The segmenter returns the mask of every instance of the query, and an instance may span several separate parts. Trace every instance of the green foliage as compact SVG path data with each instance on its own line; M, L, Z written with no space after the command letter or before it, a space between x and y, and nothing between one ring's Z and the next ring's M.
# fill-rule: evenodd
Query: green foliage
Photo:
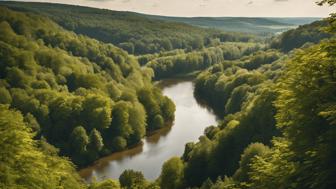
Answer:
M1 89L0 87L0 97L1 95L0 102L2 104L11 104L12 100L12 98L9 92L6 88L2 87Z
M135 59L122 50L110 44L106 44L65 30L50 20L38 15L19 13L2 7L0 15L0 74L0 86L1 104L9 104L11 108L15 108L25 115L25 120L36 134L35 138L39 140L42 136L50 143L60 149L60 154L70 157L76 165L83 166L93 161L106 153L112 152L124 149L139 142L145 136L147 131L159 128L167 122L174 119L174 107L169 99L163 96L161 91L152 86L151 77L146 70L142 70ZM152 94L149 98L157 104L159 111L153 116L150 111L151 107L138 100L138 91L145 90ZM163 123L158 121L158 127L146 127L154 121L155 116L163 118Z
M211 189L240 189L245 188L239 185L237 185L237 184L232 178L228 177L224 177L223 181L220 177L216 180L216 181L211 187Z
M82 112L82 116L87 118L85 121L87 129L90 130L94 128L100 129L108 128L111 123L112 118L111 117L111 106L110 99L105 96L91 95L90 96L86 96L83 102L82 103L82 108L83 108Z
M265 188L272 187L276 185L280 186L284 188L307 188L302 185L299 185L292 180L288 176L297 169L297 165L293 162L291 162L288 158L294 154L288 149L289 142L285 140L279 140L274 140L273 143L274 146L270 152L265 154L261 156L257 156L250 165L252 169L249 173L249 179L252 181L248 183L250 188Z
M232 35L224 33L219 34L218 36L220 39L241 38L242 41L248 41L248 37L240 34L243 33L256 34L263 37L272 35L283 32L289 29L293 28L293 26L297 26L310 23L317 20L319 18L310 17L304 17L300 18L296 17L292 18L288 17L283 18L275 17L179 17L163 16L159 16L147 15L147 17L172 22L177 22L184 23L204 28L212 28L220 30L225 31L235 32L235 35ZM214 43L212 39L206 39Z
M137 171L130 170L126 170L120 175L119 180L120 184L122 188L130 189L139 188L145 188L146 184L146 181L142 173Z
M76 126L78 127L75 127L70 136L71 144L72 148L76 150L77 152L82 153L86 152L86 147L89 143L89 138L87 134L85 129L81 126Z
M60 188L84 188L84 187L75 171L73 165L66 160L57 156L49 154L37 147L37 143L32 139L33 135L30 133L29 126L23 121L23 117L21 113L17 111L10 110L8 106L0 105L0 145L1 149L0 154L0 188L34 188L39 189L49 188L53 189Z
M175 109L175 105L166 97L159 97L160 91L157 89L152 90L148 88L145 88L138 91L138 97L139 101L143 104L148 116L147 118L148 120L147 130L151 131L152 130L158 129L163 127L165 123L173 121L175 117L174 115Z
M108 179L101 182L97 183L93 183L87 188L90 189L121 189L119 182L112 180Z
M97 152L101 151L104 145L102 136L101 135L99 131L95 129L93 129L90 133L89 137L89 141L88 148L90 151L97 151Z
M277 77L278 73L277 71L279 62L275 62L280 58L280 53L274 50L260 51L248 56L242 57L241 59L232 61L225 61L222 63L211 67L207 70L201 73L197 78L195 84L195 93L196 97L201 98L211 105L218 114L222 115L225 113L234 113L239 112L244 104L255 91L258 87L263 85L267 81Z
M140 14L127 12L121 12L103 9L97 9L86 7L75 6L60 4L59 5L42 3L30 3L2 2L1 4L13 9L32 13L37 13L48 17L63 27L78 34L82 34L96 39L106 43L111 43L123 49L132 54L142 54L157 53L174 49L200 49L205 46L212 45L211 42L220 39L222 42L227 41L247 41L254 37L244 34L236 35L238 34L228 33L217 30L202 28L176 22L162 22L156 18L154 19L148 16ZM25 32L25 27L21 24L17 24L16 29L20 34Z
M155 117L153 119L153 127L158 128L162 128L164 125L164 121L161 115L155 115Z
M289 161L298 166L298 168L288 174L289 179L292 179L292 183L303 188L330 188L336 184L331 180L335 175L334 159L332 157L336 154L333 149L334 143L331 138L335 137L334 121L335 93L334 85L335 81L333 70L335 69L335 65L336 55L334 49L336 48L335 44L335 40L330 40L297 53L293 59L287 64L287 68L280 85L280 95L276 102L278 110L277 117L278 127L283 130L285 138L288 140L289 158L285 158L284 161ZM291 111L287 111L290 106Z
M261 143L253 143L246 147L246 148L242 154L241 157L239 164L239 170L238 168L233 176L234 180L241 182L247 182L249 178L248 173L252 171L251 165L253 158L255 158L258 156L265 156L263 155L267 153L271 150L269 148Z
M201 185L200 189L209 189L213 187L214 183L208 178L204 183L203 181L202 187Z
M181 159L177 157L174 157L170 159L163 164L161 174L159 178L160 182L160 187L163 189L175 189L182 188L183 184L182 182L183 176L183 170L184 166L182 161Z
M336 185L332 180L335 175L333 143L331 139L335 133L333 126L335 122L334 87L335 80L333 71L336 54L335 40L331 39L311 47L296 51L294 56L288 60L284 57L275 62L281 54L275 51L261 52L233 61L227 61L211 67L199 75L196 81L195 95L203 99L222 113L230 113L218 127L210 127L206 129L205 134L209 141L201 137L200 142L187 146L183 157L185 168L184 181L187 186L202 186L210 188L270 188L277 186L284 188L332 188ZM233 176L223 180L219 179L214 185L208 179L213 181L219 176ZM272 144L271 148L255 142L261 142L268 145ZM286 62L285 67L280 65L280 61ZM302 28L290 32L300 32ZM272 136L282 136L272 140ZM269 58L262 54L269 53ZM275 129L276 121L279 130ZM260 64L259 60L266 62ZM240 161L238 166L239 155Z
M91 184L88 188L185 188L190 187L213 188L257 188L313 188L330 189L335 187L336 168L335 163L336 112L335 39L320 40L334 36L335 14L325 21L321 21L286 32L273 40L270 46L287 52L308 42L321 43L317 45L305 45L304 49L297 50L288 58L275 49L263 50L257 43L222 43L226 41L249 41L250 37L222 33L217 31L197 28L175 23L163 23L131 13L117 13L112 11L60 5L32 4L6 3L22 11L35 11L36 14L14 12L6 8L0 8L0 170L0 188L86 188L77 175L72 164L57 154L69 156L74 163L83 166L105 154L125 149L137 143L149 132L161 128L174 120L175 105L150 83L154 71L156 79L207 69L198 76L195 82L195 95L225 117L218 125L208 127L197 143L187 143L182 158L175 157L165 162L157 183L148 183L141 172L127 170L120 175L119 182L111 180ZM65 28L114 44L134 54L156 53L137 57L141 64L147 67L141 68L135 58L111 44L106 44L66 30L38 13L48 16ZM335 0L326 0L319 3L333 5Z
M30 128L32 132L36 132L34 133L39 134L41 132L41 128L38 122L34 116L30 113L28 113L24 116L24 120Z
M336 4L336 1L334 0L323 0L317 3L320 5L329 4L331 6L335 4Z
M189 52L179 51L175 51L171 53L161 54L157 55L153 55L150 57L141 57L141 62L142 60L144 65L146 60L147 62L146 66L152 68L155 74L155 79L160 79L180 74L184 74L199 70L203 70L213 65L220 63L225 59L230 60L239 58L243 56L251 53L260 49L260 45L255 43L236 43L224 43L215 47L211 47Z
M325 20L321 21L317 21L307 25L300 26L296 29L288 30L290 31L285 32L279 36L272 40L271 47L280 49L285 52L288 52L296 48L300 48L302 46L307 43L317 43L323 39L328 38L332 36L331 34L323 30L323 27L325 27L329 26L329 23Z
M118 151L124 150L127 146L127 142L126 139L122 138L124 137L117 136L119 137L115 137L112 141L112 147Z
M187 144L182 159L184 162L184 174L182 180L186 187L202 186L206 180L215 181L218 177L231 176L235 175L235 178L229 178L224 181L221 180L212 187L217 188L240 188L241 184L236 180L241 179L247 179L248 170L250 169L246 162L251 160L254 153L259 153L260 145L256 144L246 150L240 164L239 161L244 151L251 143L258 143L270 144L273 136L278 136L279 132L276 127L275 116L276 111L273 103L277 96L276 85L274 84L279 76L281 67L280 62L282 54L275 50L269 50L265 51L259 51L243 57L238 60L225 61L212 66L198 76L195 83L195 94L197 98L204 100L220 114L225 114L224 120L217 127L211 126L206 129L204 134L196 144Z
M269 150L262 145L258 145L259 147L253 145L247 148L241 158L240 167L235 173L233 185L242 188L270 188L277 186L284 188L302 189L305 188L319 188L323 189L334 188L335 184L334 180L335 174L334 158L335 154L333 139L336 133L334 128L335 122L335 88L334 90L335 79L333 71L335 66L335 40L332 39L303 50L298 50L292 58L288 61L283 74L277 82L279 94L275 102L277 110L276 118L277 122L277 127L282 131L282 137L276 138L272 140L272 146ZM226 182L218 182L223 185Z

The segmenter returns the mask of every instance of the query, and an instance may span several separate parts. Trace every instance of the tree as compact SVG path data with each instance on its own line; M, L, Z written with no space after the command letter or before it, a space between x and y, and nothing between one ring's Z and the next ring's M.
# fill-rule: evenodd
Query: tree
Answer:
M95 128L103 129L109 127L110 124L112 119L111 116L112 109L111 104L109 99L102 95L91 95L91 94L86 96L84 100L82 105L83 109L82 113L82 117L86 122L85 126L86 126L88 130Z
M162 115L164 118L164 119L169 121L173 121L175 117L175 105L168 97L164 97L163 102L161 107L162 111Z
M121 189L120 186L120 184L116 181L108 179L105 180L97 183L93 183L87 188L90 189Z
M331 15L330 13L330 17L326 20L328 20L330 25L327 27L327 31L334 34L336 33L336 13L332 13ZM336 3L336 1L334 0L323 0L317 3L321 6L327 3L328 4L331 6L335 5Z
M134 54L134 52L135 48L133 43L125 42L127 43L120 43L118 46L127 51L128 53L133 54Z
M31 138L34 136L30 133L28 125L23 121L23 117L20 112L9 109L8 106L0 105L0 149L1 147L0 156L0 188L34 188L38 189L53 188L72 188L76 189L85 188L71 163L64 159L50 154L45 153L38 148L37 147L37 142Z
M331 139L336 137L335 123L335 110L336 100L334 95L336 91L334 86L335 78L330 70L335 70L336 68L334 63L336 59L335 49L336 49L335 40L332 39L298 52L294 58L287 63L287 68L280 84L280 95L276 101L277 113L276 117L279 128L283 131L284 135L288 141L288 148L291 153L287 161L292 159L294 164L298 164L299 168L292 172L289 178L293 178L298 185L307 188L332 188L336 183L331 181L335 174L336 166L330 166L335 164L333 157L336 155L334 148L334 143ZM287 112L289 107L291 111ZM317 175L312 173L320 173Z
M225 113L230 114L235 113L241 110L241 107L245 99L247 94L250 89L250 86L246 84L240 86L235 88L232 92L230 99L227 102L225 106Z
M12 98L9 92L6 88L2 87L0 89L0 96L1 96L0 100L0 104L11 104L12 100Z
M272 141L272 147L269 152L261 156L256 156L250 165L249 182L248 184L250 188L268 188L276 186L280 186L284 188L293 188L297 189L314 188L326 189L333 188L336 184L334 180L336 168L334 158L336 152L334 148L335 129L336 112L335 108L336 100L334 94L336 93L334 85L335 78L330 70L335 70L335 38L299 51L287 62L286 67L278 84L279 95L275 102L277 110L276 118L277 122L277 126L282 132L282 137L276 138Z
M257 156L263 156L271 150L266 146L261 143L253 143L246 147L246 148L241 156L241 158L239 164L239 169L237 169L233 177L236 180L240 182L247 182L249 178L248 175L248 173L252 170L251 166L253 158L254 158Z
M78 126L73 129L73 130L70 137L72 149L76 152L83 153L87 150L86 148L89 143L89 136L88 138L85 128L81 126Z
M183 163L181 159L177 157L174 157L170 159L163 164L161 174L159 178L160 182L160 187L163 189L177 189L182 187L183 175L184 167Z
M40 133L40 129L41 129L39 124L36 119L31 113L27 113L25 117L24 116L24 120L30 128L32 132L36 132L37 134Z
M211 180L211 179L208 178L202 185L200 189L212 189L212 188L214 184Z
M93 129L90 133L89 137L89 141L88 148L92 151L97 152L101 151L104 145L102 136L101 135L99 131L95 129Z
M335 4L336 4L336 0L323 0L317 3L320 5L329 4L331 6Z
M22 87L22 88L28 85L29 81L31 81L29 77L20 69L16 67L11 67L13 68L8 68L7 78L10 83L11 87L18 87L18 88Z
M130 108L129 113L129 123L132 128L133 131L129 138L129 143L132 144L138 143L141 139L141 138L145 136L146 132L146 112L143 106L139 103L135 103L134 102L133 107Z
M100 42L83 35L78 35L63 28L67 26L72 29L77 28L80 20L70 20L61 27L55 22L50 20L47 15L41 16L39 10L32 15L21 9L16 11L0 6L0 13L1 20L0 39L0 104L8 104L12 108L21 112L25 116L24 121L35 134L34 139L39 140L44 138L47 142L59 149L59 153L70 158L76 164L82 166L97 159L101 155L117 150L121 150L140 141L146 134L147 123L152 122L156 114L161 114L161 100L163 96L161 91L153 93L154 88L151 82L152 73L150 69L143 70L135 59L123 50L113 45ZM150 104L145 111L138 97L136 91L149 88L150 93L149 98ZM159 38L155 41L149 39L150 46L154 45L153 50L160 50ZM136 39L129 39L116 42L117 45L128 41L131 51ZM148 51L147 41L139 40L145 48L144 52ZM50 7L49 11L54 10L64 11L58 7ZM68 10L63 15L68 21ZM151 110L156 113L148 115ZM9 3L14 6L21 5ZM31 3L29 7L36 5ZM53 16L61 15L57 13ZM46 4L42 6L50 6Z
M122 137L118 136L119 137L115 137L112 141L112 145L110 146L114 149L112 150L119 151L124 150L126 148L127 144L127 140Z
M153 128L158 129L163 127L164 125L164 120L161 115L157 114L157 116L156 114L153 120L153 124L152 122L153 125Z
M146 183L145 179L142 173L137 171L130 170L126 170L120 175L119 180L121 187L128 189L139 188L144 188Z
M110 128L111 131L109 131L115 135L113 136L120 136L126 138L128 138L131 133L132 133L132 129L130 125L129 124L129 118L130 116L128 110L129 112L129 105L127 102L123 101L119 101L114 107L112 113L112 118L113 116L112 122Z

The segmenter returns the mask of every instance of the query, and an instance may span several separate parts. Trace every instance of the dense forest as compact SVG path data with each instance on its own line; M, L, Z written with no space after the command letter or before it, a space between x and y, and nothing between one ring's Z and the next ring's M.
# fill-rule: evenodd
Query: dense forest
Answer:
M322 18L307 17L303 17L293 18L289 17L285 18L277 18L269 17L265 18L261 17L190 17L172 17L162 16L144 15L150 18L162 20L166 21L179 22L188 24L204 28L214 28L228 32L240 32L249 33L261 36L268 36L294 28L297 26L307 24L321 19Z
M200 49L205 46L209 46L218 39L222 41L248 41L253 35L245 34L230 33L217 30L204 29L181 23L164 22L154 19L150 19L140 14L135 13L96 9L87 7L73 6L60 4L19 2L0 2L0 4L4 5L16 10L41 14L48 17L63 27L78 34L83 34L101 41L111 43L127 51L131 54L145 54L158 53L162 51L169 51L175 49Z
M263 189L267 188L320 189L333 189L336 185L335 139L336 135L336 72L336 15L332 14L329 18L298 27L271 38L262 38L247 34L225 32L166 21L162 22L132 13L117 13L112 11L81 7L40 3L2 2L0 9L0 188L83 188L96 189L119 188L176 189L189 188L212 189ZM85 183L76 172L78 167L83 167L106 155L127 149L139 143L143 137L174 122L175 104L151 81L185 75L196 72L194 96L214 110L221 119L218 125L207 127L198 142L186 144L182 157L173 157L164 163L160 176L154 181L146 180L142 172L126 169L117 180L106 180L99 182ZM336 5L336 0L324 0L318 4ZM132 28L124 22L142 23ZM103 21L98 13L109 16Z
M152 75L150 69L141 69L136 60L123 51L109 44L104 44L95 40L66 31L48 19L33 15L14 12L5 8L1 8L0 52L1 66L1 103L20 111L23 115L30 128L35 134L35 139L44 139L60 149L60 153L68 156L78 165L84 165L96 159L102 155L121 150L138 143L147 133L163 127L174 119L174 105L168 98L163 96L160 90L152 86L151 81Z
M195 95L204 100L220 115L225 115L223 121L217 126L208 127L197 143L187 143L182 157L169 159L163 166L161 175L158 180L161 188L178 188L199 187L203 189L230 188L334 188L336 184L333 178L336 173L335 161L333 157L335 153L333 137L335 139L334 118L335 98L334 94L336 46L334 35L336 22L334 14L326 21L313 23L284 33L273 40L270 47L277 48L254 53L233 61L224 61L211 67L199 74L195 82ZM299 47L304 46L285 55L282 53ZM332 6L336 1L328 1ZM330 38L319 43L322 38Z

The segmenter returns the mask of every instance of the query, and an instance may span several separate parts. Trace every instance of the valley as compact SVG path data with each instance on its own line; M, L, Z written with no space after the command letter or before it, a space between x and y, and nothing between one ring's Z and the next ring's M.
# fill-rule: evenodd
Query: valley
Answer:
M330 189L336 186L335 150L334 145L336 117L335 79L336 63L336 14L331 14L329 18L311 17L187 17L164 16L62 4L28 2L0 1L0 149L0 188L77 189L261 189L269 188L308 189ZM336 0L321 0L320 6L335 6Z

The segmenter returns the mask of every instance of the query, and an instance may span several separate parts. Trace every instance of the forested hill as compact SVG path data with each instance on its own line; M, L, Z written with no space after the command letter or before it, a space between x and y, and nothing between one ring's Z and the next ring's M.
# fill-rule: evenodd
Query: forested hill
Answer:
M269 17L271 18L255 17L190 17L192 18L184 17L168 17L162 16L144 15L150 18L168 21L179 22L201 27L206 28L212 28L219 29L224 31L239 32L251 33L261 35L273 34L289 30L301 25L307 24L321 19L322 18L307 18L303 17L293 18L275 18Z
M122 50L110 44L105 44L93 39L67 31L47 18L41 16L16 12L0 6L0 104L5 104L12 109L20 112L29 128L35 135L35 139L46 141L60 149L60 154L70 157L73 162L79 166L87 164L102 156L115 151L119 151L138 143L147 133L160 128L174 119L174 104L151 84L152 71L148 69L141 69L137 61Z
M169 51L175 49L182 49L195 50L211 46L219 39L221 42L234 41L240 41L245 42L253 39L252 35L233 33L229 32L243 32L267 35L288 30L302 24L311 22L319 18L237 18L231 17L209 18L192 18L155 16L128 12L124 12L61 4L21 2L14 2L0 2L0 5L6 6L16 10L41 14L47 16L63 27L79 34L83 34L101 41L111 43L127 51L131 54L143 54L158 53L164 51Z
M336 27L336 15L334 14L328 21L312 23L287 32L275 38L272 46L278 48L260 51L234 60L223 60L200 73L195 81L195 95L223 115L223 121L217 126L210 126L204 130L204 135L200 137L198 142L186 144L184 154L179 158L173 157L163 165L159 183L162 189L174 188L227 189L266 189L270 188L307 189L335 189L336 183L334 178L336 173L335 148L336 100L335 95L336 45L335 41ZM336 1L326 1L331 5L335 5Z
M336 95L336 13L327 20L319 21L291 30L261 43L250 35L231 33L150 19L135 13L120 12L59 4L0 2L0 188L17 189L25 188L44 189L105 189L109 188L144 189L181 189L185 188L206 189L334 189L336 185ZM198 141L185 144L185 149L182 157L173 157L164 163L160 176L154 181L147 181L141 172L128 170L121 174L118 181L109 179L99 183L84 184L76 172L75 166L84 166L102 156L126 149L140 142L145 135L161 128L174 120L175 107L171 100L152 84L152 78L161 79L178 73L183 75L197 71L194 95L223 116L218 125L207 127ZM336 0L323 0L326 4L336 5ZM133 54L145 54L136 58L119 47ZM147 66L140 67L139 60ZM283 22L279 19L268 23Z
M305 44L312 43L317 43L321 40L327 38L328 38L336 34L332 34L323 29L329 25L328 21L324 20L320 20L322 21L316 21L310 24L299 26L298 28L291 30L285 32L280 35L275 37L271 43L271 47L275 48L280 49L285 52L288 52L296 48L299 48Z
M253 54L259 54L249 61L249 68L255 68L266 59L274 59L271 53L261 53L257 51L264 51L269 48L272 48L287 53L292 50L320 42L322 40L334 36L323 29L329 25L328 20L316 21L310 24L300 26L297 28L285 32L280 35L273 36L268 43L252 42L227 42L221 43L219 42L213 46L191 51L191 52L180 50L138 56L139 64L152 68L155 74L155 79L160 79L193 72L203 70L213 65L224 62L222 61L236 60L245 56ZM219 102L213 98L216 104ZM250 59L245 57L245 60Z
M83 34L101 41L113 44L122 48L132 54L142 54L155 53L163 51L168 51L174 49L199 49L205 46L211 45L212 41L218 38L223 41L247 41L252 37L248 35L242 35L223 32L216 30L201 28L182 23L170 22L148 18L143 15L137 13L113 11L109 10L85 7L61 4L43 3L19 2L0 2L0 5L6 6L12 9L27 12L31 12L47 16L54 21L65 28L79 34Z

